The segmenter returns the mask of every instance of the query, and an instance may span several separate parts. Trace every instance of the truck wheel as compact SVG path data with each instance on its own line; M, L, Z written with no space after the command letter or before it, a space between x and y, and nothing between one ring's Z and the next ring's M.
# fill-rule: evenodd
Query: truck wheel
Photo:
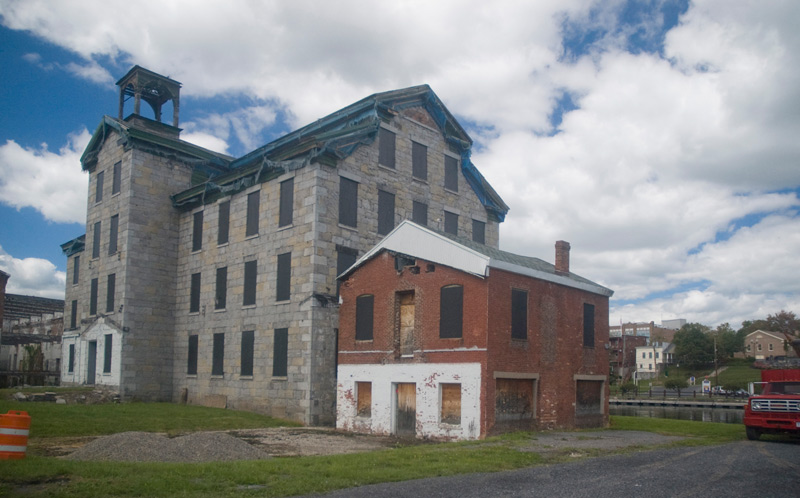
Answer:
M754 427L746 427L746 435L749 441L750 440L758 440L760 439L761 431L758 429Z

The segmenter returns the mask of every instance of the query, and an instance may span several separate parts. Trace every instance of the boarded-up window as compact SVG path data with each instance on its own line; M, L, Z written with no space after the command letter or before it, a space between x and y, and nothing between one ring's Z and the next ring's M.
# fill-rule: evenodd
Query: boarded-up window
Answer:
M352 266L356 262L357 256L357 250L337 245L337 267L336 272L337 276L341 274ZM337 295L338 297L341 284L342 283L337 279Z
M399 338L400 354L406 356L413 355L415 344L415 327L416 309L413 291L397 292L397 301L399 309L398 338Z
M481 244L485 244L485 222L480 221L472 219L472 239L473 241Z
M293 222L293 199L294 185L293 178L281 182L280 187L279 225L279 227L290 226Z
M103 197L104 171L99 171L97 175L96 191L95 200L98 203L102 201Z
M427 225L428 213L428 208L427 204L421 202L413 201L412 221L420 225L425 226Z
M378 192L378 234L383 235L387 234L394 228L395 216L395 195L391 193L380 190Z
M75 345L70 343L69 347L68 368L68 372L72 373L73 371L74 373L75 355Z
M212 375L221 376L224 374L224 333L215 333L213 336L212 363Z
M595 415L603 413L602 402L602 397L603 381L578 380L576 388L576 415Z
M288 328L280 328L274 330L273 353L273 377L286 377L288 373Z
M254 344L254 331L243 331L241 341L241 367L240 376L253 376Z
M93 234L93 241L92 258L99 258L100 252L101 223L99 221L94 223Z
M447 211L444 211L444 232L454 235L458 236L458 215Z
M103 373L110 373L111 371L112 356L113 344L113 338L112 334L106 334L104 339L104 354Z
M527 308L528 298L528 293L525 291L516 289L512 289L511 296L511 308L512 312L511 319L511 337L514 339L527 339L527 318L528 312Z
M374 299L374 295L363 295L356 298L356 331L355 336L356 340L373 340L373 319Z
M428 150L427 146L420 144L416 142L412 142L412 174L414 178L422 180L427 180L427 154Z
M383 128L380 128L379 133L379 164L391 168L395 168L395 147L396 137L395 133Z
M93 316L97 314L98 296L98 280L99 279L95 278L91 280L90 289L90 316Z
M71 311L70 324L70 328L73 329L77 328L78 308L77 303L78 305L77 300L73 300L71 303Z
M445 174L444 185L445 189L455 192L458 192L458 160L450 156L445 156Z
M80 260L80 256L76 255L73 260L73 273L72 284L76 286L79 282Z
M200 293L201 277L201 273L195 273L191 275L190 290L190 313L199 312L200 310Z
M113 167L112 190L112 195L120 192L121 184L121 162L116 162Z
M107 278L107 288L106 313L113 313L115 306L115 274L109 274Z
M276 291L276 301L285 301L290 300L291 294L291 253L285 253L277 256L277 268Z
M193 214L193 221L192 244L192 251L198 251L202 249L203 221L203 211L198 211Z
M260 191L259 190L248 194L247 200L246 236L252 236L258 234L259 230L259 220L260 198Z
M511 423L523 420L529 420L533 417L534 395L534 380L530 379L508 379L496 378L495 399L495 421L498 423Z
M346 226L353 227L357 227L358 182L340 176L339 209L339 223Z
M441 288L440 299L440 338L462 338L463 305L463 287L460 285L450 285Z
M371 392L372 382L356 382L356 396L357 400L356 413L358 417L371 417L372 392Z
M256 304L257 273L257 261L252 261L245 262L244 269L243 306L254 305Z
M594 305L585 303L583 313L583 345L586 347L594 347L595 343L594 311L595 311Z
M110 220L110 231L108 253L110 255L117 253L118 247L118 235L119 219L119 215L113 215Z
M230 200L219 203L218 235L218 245L226 244L229 240L229 231L230 209Z
M198 345L198 335L189 335L188 347L187 370L187 375L197 375Z
M441 390L441 423L459 425L461 422L461 384L444 384L440 384Z
M215 309L217 310L226 309L227 284L227 267L217 268L216 275Z

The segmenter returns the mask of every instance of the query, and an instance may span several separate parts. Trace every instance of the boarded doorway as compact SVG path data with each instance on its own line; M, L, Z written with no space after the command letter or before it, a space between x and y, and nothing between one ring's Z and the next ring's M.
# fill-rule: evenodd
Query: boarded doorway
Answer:
M535 409L535 379L525 379L497 378L495 389L495 426L493 432L500 432L516 430L531 430L533 421Z
M87 376L86 383L91 385L95 384L96 371L97 341L90 341L88 344L88 355L87 372Z
M416 385L413 383L400 383L395 385L396 393L396 435L401 436L416 436Z
M577 380L576 385L576 427L586 428L603 427L604 423L604 412L603 397L604 381L582 380Z
M414 347L415 312L414 295L414 291L398 293L398 298L400 311L399 326L400 352L402 356L413 356Z

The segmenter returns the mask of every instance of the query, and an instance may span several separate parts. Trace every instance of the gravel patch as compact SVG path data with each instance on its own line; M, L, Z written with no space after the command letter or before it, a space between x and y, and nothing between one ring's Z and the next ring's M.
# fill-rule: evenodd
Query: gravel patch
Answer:
M200 432L174 438L170 438L163 434L143 432L124 432L96 439L66 457L72 460L92 460L138 462L152 461L163 462L197 462L269 459L270 455L240 439L223 432Z
M627 431L605 430L594 432L555 432L551 433L545 432L536 434L529 444L525 446L524 451L539 452L558 451L566 449L585 450L614 450L627 447L646 446L665 444L686 439L679 436L668 436L642 431Z

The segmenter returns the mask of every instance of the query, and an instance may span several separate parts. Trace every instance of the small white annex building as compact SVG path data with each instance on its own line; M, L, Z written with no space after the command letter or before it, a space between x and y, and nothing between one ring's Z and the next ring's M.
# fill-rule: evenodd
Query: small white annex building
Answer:
M656 343L645 346L640 346L636 348L636 380L651 379L656 378L665 365L672 364L674 347L671 343Z

